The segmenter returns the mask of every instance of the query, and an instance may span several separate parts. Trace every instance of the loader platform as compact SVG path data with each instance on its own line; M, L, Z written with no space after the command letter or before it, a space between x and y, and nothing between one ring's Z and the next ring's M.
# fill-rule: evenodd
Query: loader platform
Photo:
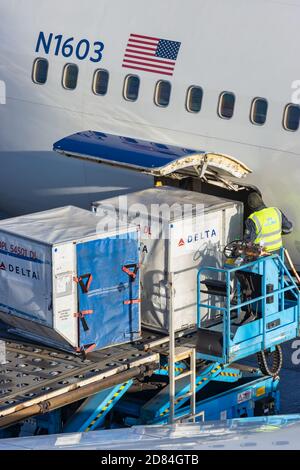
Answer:
M14 338L2 331L0 338L0 428L14 423L29 416L49 411L87 397L113 383L118 384L127 379L150 373L159 366L159 354L150 350L144 351L143 347L141 342L111 347L92 353L85 357L74 355Z
M143 330L142 339L134 343L111 347L83 356L74 355L37 344L33 344L9 335L6 331L0 328L0 437L14 437L36 434L79 431L83 432L110 427L110 420L119 426L148 423L168 423L170 406L169 387L170 372L169 367L170 337L163 333ZM224 414L220 407L211 404L215 393L225 393L224 397L218 401L223 408L229 399L232 403L227 416L238 417L247 404L247 412L250 416L257 401L269 400L271 404L276 400L276 391L278 380L264 376L255 368L251 368L237 364L223 365L204 360L197 353L197 365L195 385L198 399L199 392L206 388L208 393L197 402L197 420L210 415L214 409L213 417ZM177 419L182 420L189 413L189 387L187 373L189 364L184 360L178 360L174 369L177 377L183 377L175 394L175 412ZM175 333L176 350L196 348L198 335L194 328ZM249 387L259 387L260 394L249 395ZM211 394L210 387L219 387L217 392Z

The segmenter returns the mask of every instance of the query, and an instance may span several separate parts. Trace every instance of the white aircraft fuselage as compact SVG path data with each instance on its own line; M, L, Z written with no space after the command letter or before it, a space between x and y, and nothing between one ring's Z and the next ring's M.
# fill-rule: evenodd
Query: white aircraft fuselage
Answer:
M0 209L12 215L26 213L72 203L87 208L92 201L151 186L151 178L86 162L64 158L52 151L53 143L67 135L89 129L165 143L229 154L248 165L254 171L246 181L259 187L267 204L280 207L293 222L294 230L286 242L294 260L300 266L300 206L298 194L300 183L300 130L292 132L283 128L284 109L295 97L295 81L300 78L298 57L300 0L187 0L154 0L150 2L143 0L91 0L84 2L77 0L1 0L0 78L6 85L6 104L0 104L0 154L1 162ZM130 33L181 42L173 76L122 67L126 47ZM236 100L232 119L222 119L217 113L219 96L224 90L234 93ZM255 125L250 120L251 103L257 96L268 100L267 118L264 125ZM187 112L185 105L187 89L194 84L203 88L202 108L198 113ZM154 102L155 84L160 80L168 80L172 86L170 104L166 107L159 107ZM92 90L93 74L99 68L109 71L109 84L106 96L96 96ZM124 79L129 73L140 77L139 97L134 103L123 98ZM79 66L78 84L75 90L65 90L62 85L62 71L67 62ZM32 81L33 62L39 56L49 61L48 81L42 86ZM66 58L62 45L72 37L73 53ZM78 58L75 50L81 40L83 45ZM46 42L38 44L41 32Z

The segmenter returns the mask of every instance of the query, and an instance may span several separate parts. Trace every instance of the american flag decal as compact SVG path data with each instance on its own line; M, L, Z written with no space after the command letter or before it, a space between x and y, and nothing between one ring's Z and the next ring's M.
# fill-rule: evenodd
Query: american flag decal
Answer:
M122 67L139 70L166 75L172 76L175 68L177 58L181 44L180 42L140 35L134 34L130 34L125 52Z

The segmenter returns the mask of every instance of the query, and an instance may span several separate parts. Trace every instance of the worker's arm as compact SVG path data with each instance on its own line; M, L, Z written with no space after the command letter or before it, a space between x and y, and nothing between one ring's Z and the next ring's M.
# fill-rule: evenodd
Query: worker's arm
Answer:
M292 222L290 222L282 211L281 210L282 218L282 234L287 234L291 233L293 229L293 225Z
M251 219L247 218L245 224L244 241L249 242L254 242L257 236L256 233L256 228L254 223Z

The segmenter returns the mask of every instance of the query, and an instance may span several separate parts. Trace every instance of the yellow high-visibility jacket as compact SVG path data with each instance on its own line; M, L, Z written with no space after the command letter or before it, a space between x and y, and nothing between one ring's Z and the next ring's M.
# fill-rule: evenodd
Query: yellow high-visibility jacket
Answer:
M255 225L256 229L256 238L254 241L255 244L258 244L264 247L265 251L272 252L278 250L282 247L282 218L281 211L275 207L268 207L255 212L248 217L251 219Z

